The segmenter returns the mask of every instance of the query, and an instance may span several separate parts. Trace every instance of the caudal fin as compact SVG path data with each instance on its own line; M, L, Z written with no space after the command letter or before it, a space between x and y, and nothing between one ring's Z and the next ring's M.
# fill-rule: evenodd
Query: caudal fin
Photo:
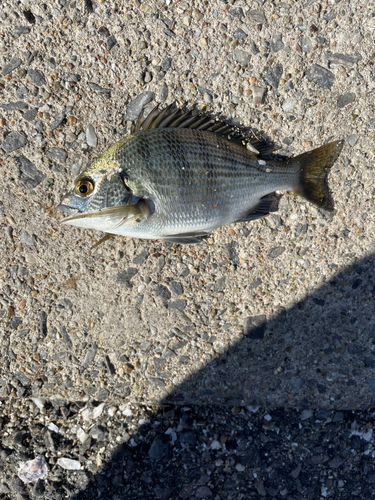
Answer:
M321 208L329 211L333 211L333 201L327 180L328 174L330 169L337 159L343 147L343 141L341 140L323 146L314 150L302 154L290 160L291 165L300 167L299 185L292 191Z

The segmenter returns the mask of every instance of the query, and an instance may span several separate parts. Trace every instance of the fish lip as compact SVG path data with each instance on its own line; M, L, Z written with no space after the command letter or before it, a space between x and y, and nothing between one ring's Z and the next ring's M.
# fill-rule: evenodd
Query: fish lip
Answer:
M74 215L80 213L80 210L76 208L70 207L69 205L65 205L61 203L55 207L56 209L72 215Z

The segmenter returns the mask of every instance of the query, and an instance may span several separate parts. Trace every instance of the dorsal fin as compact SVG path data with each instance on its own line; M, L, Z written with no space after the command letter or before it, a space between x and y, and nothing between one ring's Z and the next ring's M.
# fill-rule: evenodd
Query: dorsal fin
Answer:
M254 144L258 139L249 136L234 126L224 121L215 118L205 113L200 113L194 110L185 110L179 108L173 103L162 110L156 106L145 119L139 117L132 133L135 133L142 130L147 130L159 128L187 128L208 131L222 137L246 147L246 144ZM248 148L255 152L254 148Z

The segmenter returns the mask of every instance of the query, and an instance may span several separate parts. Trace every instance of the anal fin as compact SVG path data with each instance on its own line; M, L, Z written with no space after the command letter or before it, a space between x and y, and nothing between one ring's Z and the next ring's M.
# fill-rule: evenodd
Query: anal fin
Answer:
M163 236L161 240L166 242L182 244L196 244L201 242L201 241L209 236L209 233L203 232L193 232L191 233L183 233L171 235Z
M279 197L274 193L265 196L260 200L259 204L248 213L234 222L244 222L256 220L264 217L268 215L272 212L278 211L278 207Z

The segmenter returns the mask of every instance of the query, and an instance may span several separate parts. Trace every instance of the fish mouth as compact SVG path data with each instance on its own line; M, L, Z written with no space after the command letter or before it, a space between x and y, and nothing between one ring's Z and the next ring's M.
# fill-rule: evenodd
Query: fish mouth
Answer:
M77 208L70 207L69 205L65 205L61 203L55 207L56 209L71 215L68 217L63 219L62 222L63 222L71 217L70 216L79 214L80 212L81 211Z

